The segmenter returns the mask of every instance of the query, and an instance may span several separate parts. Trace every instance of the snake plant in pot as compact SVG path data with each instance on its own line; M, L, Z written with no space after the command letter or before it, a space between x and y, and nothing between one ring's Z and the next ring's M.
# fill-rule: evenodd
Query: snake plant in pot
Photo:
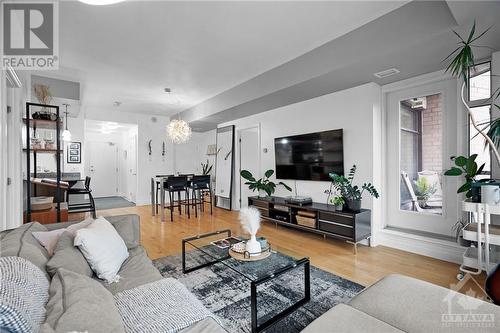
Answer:
M379 198L379 194L375 187L370 183L364 183L361 187L353 184L355 173L357 169L356 165L353 165L348 174L348 177L343 176L334 173L330 173L329 175L332 181L332 185L337 191L341 193L345 200L349 209L355 211L359 211L361 208L361 204L362 196L365 191L375 198Z
M270 169L265 172L264 177L257 180L252 174L252 173L247 170L242 170L240 173L241 177L247 180L246 185L248 185L249 189L253 191L257 190L260 197L266 196L271 196L275 191L277 186L280 185L289 191L293 191L289 186L282 182L275 183L268 179L274 174L274 170Z

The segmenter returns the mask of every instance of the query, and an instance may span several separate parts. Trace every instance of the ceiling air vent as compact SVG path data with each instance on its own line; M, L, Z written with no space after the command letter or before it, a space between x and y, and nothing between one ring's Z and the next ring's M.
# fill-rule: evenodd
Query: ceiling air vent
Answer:
M384 78L400 73L400 71L399 70L395 68L391 68L380 72L374 73L374 76L381 79Z

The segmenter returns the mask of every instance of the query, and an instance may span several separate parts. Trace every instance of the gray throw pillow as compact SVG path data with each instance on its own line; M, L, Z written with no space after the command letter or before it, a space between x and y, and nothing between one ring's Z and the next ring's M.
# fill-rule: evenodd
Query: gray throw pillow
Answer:
M74 236L68 232L64 232L59 239L53 255L46 265L46 269L50 276L54 276L58 268L64 268L70 271L90 277L94 274L87 261L79 249L74 246Z
M47 231L46 227L37 222L32 222L23 225L11 231L4 237L0 243L0 254L2 257L15 256L23 258L28 260L40 268L45 273L45 266L49 258L47 250L41 245L37 239L33 237L32 232Z
M129 250L134 248L140 245L140 226L139 217L136 215L122 215L118 216L108 216L104 218L111 223L121 237L124 241L126 245Z
M124 332L124 327L113 297L100 283L86 276L60 268L53 278L49 288L50 298L46 306L47 312L46 320L42 327L42 332L68 332L72 331L83 332Z

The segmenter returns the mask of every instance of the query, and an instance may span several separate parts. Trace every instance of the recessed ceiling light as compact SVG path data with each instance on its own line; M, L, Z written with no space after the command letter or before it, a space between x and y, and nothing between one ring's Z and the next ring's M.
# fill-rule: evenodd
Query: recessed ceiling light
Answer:
M399 73L401 72L397 69L395 68L391 68L389 69L375 73L373 74L378 78L385 78Z
M109 130L113 130L118 128L119 127L118 123L114 122L107 122L103 124L103 128L105 128Z
M126 0L78 0L81 2L91 5L108 5L117 3L125 1Z

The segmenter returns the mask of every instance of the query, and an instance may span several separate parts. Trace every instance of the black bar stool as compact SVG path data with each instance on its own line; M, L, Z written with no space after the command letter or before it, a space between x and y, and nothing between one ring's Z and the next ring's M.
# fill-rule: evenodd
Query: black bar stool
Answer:
M93 218L96 218L96 209L94 199L92 195L90 187L91 177L86 176L84 184L84 188L78 188L72 187L67 189L66 196L66 200L68 204L68 213L92 212ZM69 199L70 195L89 195L89 202L79 203L69 205Z
M156 180L156 205L155 210L156 208L156 214L158 214L158 208L161 204L159 198L159 192L161 189L161 182L160 180ZM154 177L159 178L168 178L174 176L172 175L157 175Z
M190 218L189 199L188 181L186 176L171 176L166 179L165 184L165 191L168 192L169 198L169 205L165 208L170 209L171 221L173 221L173 211L177 206L180 216L182 213L181 207L184 206L187 211L188 218ZM180 199L183 192L185 196L185 200ZM175 195L177 192L178 198L175 202Z
M208 192L210 201L210 213L212 216L212 201L211 176L209 175L196 175L193 176L190 188L192 192L192 196L193 204L195 212L195 216L197 217L198 205L200 205L201 211L204 211L205 196Z

